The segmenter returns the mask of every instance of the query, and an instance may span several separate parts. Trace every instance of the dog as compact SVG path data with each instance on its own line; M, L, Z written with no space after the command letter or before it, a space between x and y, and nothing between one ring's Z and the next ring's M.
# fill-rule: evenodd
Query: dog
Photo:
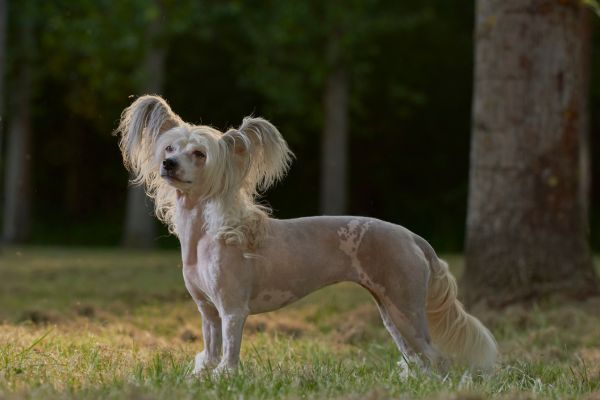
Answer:
M239 128L222 132L208 126L185 123L160 96L147 95L138 98L123 111L116 133L120 135L119 145L125 166L134 174L133 184L143 184L155 203L156 214L180 240L184 283L201 314L204 350L195 356L194 374L213 370L216 374L235 370L238 365L244 323L248 316L281 308L325 286L344 281L355 282L368 290L373 296L385 326L404 358L423 368L445 369L452 362L480 371L492 371L497 355L496 342L489 330L477 319L466 312L457 298L457 285L446 264L425 240L403 227L373 218L348 216L323 216L281 220L269 217L269 209L257 203L257 196L285 176L294 157L285 140L274 125L262 118L246 117Z

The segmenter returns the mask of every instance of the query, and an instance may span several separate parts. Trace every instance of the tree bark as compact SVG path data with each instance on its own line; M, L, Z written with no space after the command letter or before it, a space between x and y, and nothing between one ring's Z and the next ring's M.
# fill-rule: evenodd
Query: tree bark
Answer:
M321 158L320 212L324 215L337 215L346 213L347 203L347 164L348 142L348 82L345 70L339 61L339 35L333 37L328 50L328 56L333 67L326 80L324 96L324 126L322 143Z
M156 228L156 219L154 215L152 198L147 198L143 186L129 185L127 195L125 226L122 242L124 246L135 248L150 248L155 246ZM163 85L165 57L166 50L158 41L161 25L159 15L152 20L146 35L146 42L148 46L142 66L142 73L140 79L140 94L161 94Z
M581 43L582 47L581 52L582 63L581 67L582 75L582 82L581 84L583 89L580 93L583 111L582 120L582 137L580 143L580 187L582 203L583 203L582 212L585 229L587 235L589 232L589 224L591 213L590 206L591 208L592 192L591 188L592 182L591 149L591 140L590 136L591 124L589 108L589 89L591 81L591 65L592 55L591 51L592 43L592 37L591 12L584 12L582 17L581 34Z
M588 117L587 102L587 73L589 66L589 34L587 12L578 1L522 0L477 0L476 20L475 78L473 105L473 124L467 225L465 282L468 303L483 302L494 307L554 294L584 297L597 291L597 278L593 268L587 232L584 166L586 162L584 148Z
M9 244L22 243L29 239L31 227L31 163L33 158L31 152L32 131L31 122L31 102L33 81L32 60L35 51L34 38L34 25L31 17L27 15L20 19L20 25L18 41L20 51L18 59L18 72L11 91L13 95L13 111L8 130L7 147L7 161L5 169L3 220L3 242Z

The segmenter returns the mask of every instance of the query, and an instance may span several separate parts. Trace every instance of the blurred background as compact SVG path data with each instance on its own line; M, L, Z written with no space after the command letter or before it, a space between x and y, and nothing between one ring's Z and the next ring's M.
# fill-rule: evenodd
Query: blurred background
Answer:
M141 204L146 201L141 190L130 187L113 132L123 109L142 93L161 93L185 121L210 125L222 130L239 125L244 115L264 115L278 127L297 156L288 177L264 197L279 219L324 213L345 213L371 216L402 224L430 240L439 251L462 251L465 231L472 94L474 6L470 0L409 2L374 0L337 2L305 1L205 1L135 0L124 2L94 0L2 1L2 125L0 169L3 236L5 243L52 244L87 246L176 247L177 243ZM592 45L591 132L590 150L594 161L600 152L598 109L600 105L600 89L596 71L600 69L598 40ZM592 246L600 248L600 224L591 222ZM593 173L592 197L598 197L600 174ZM600 210L597 202L591 202L592 221L597 221ZM18 186L19 196L6 196Z
M600 398L600 262L593 254L600 249L600 117L600 6L597 0L264 0L0 0L0 398L314 398ZM246 369L233 380L187 380L193 355L201 348L200 317L182 282L177 240L153 217L152 206L141 188L130 186L114 134L122 110L145 93L161 94L185 121L225 129L238 126L246 115L262 116L275 123L297 156L287 177L262 197L279 219L321 214L350 214L372 216L403 225L429 240L460 280L460 297L496 336L502 355L495 376L465 380L464 371L444 377L398 379L396 350L367 291L346 282L322 290L282 310L248 318L241 355Z

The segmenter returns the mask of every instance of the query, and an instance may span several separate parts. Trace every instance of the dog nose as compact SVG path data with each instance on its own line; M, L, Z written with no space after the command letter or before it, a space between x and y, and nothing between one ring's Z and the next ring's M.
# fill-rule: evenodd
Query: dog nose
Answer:
M163 160L162 164L164 169L167 171L169 171L173 170L177 167L177 163L174 159L170 158L166 158L168 159Z

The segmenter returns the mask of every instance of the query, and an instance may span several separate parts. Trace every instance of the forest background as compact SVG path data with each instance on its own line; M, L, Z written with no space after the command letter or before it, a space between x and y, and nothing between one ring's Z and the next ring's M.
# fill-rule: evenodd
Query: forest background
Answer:
M176 247L176 242L158 223L148 226L139 215L127 234L127 178L113 134L121 112L137 95L149 92L162 94L185 120L224 129L239 125L246 114L265 116L278 126L297 156L289 176L265 197L279 219L326 213L326 196L337 196L322 190L326 169L323 161L347 152L344 171L333 173L334 192L342 193L343 199L334 200L334 212L372 216L401 224L429 239L439 251L462 251L466 216L472 95L474 7L470 0L402 2L383 0L336 2L140 1L54 1L46 2L24 1L8 3L4 60L4 109L1 164L4 189L12 171L7 171L11 146L6 136L13 123L29 132L30 141L21 144L21 154L28 155L19 168L30 175L29 187L18 202L21 218L13 242L91 246L128 244L136 246ZM347 104L347 141L325 154L326 99L339 65L343 66L341 102ZM600 105L600 83L595 72L591 74L591 139L589 146L594 161L600 152L598 109ZM591 236L594 249L600 248L600 205L591 201ZM593 163L592 197L597 199L600 189L599 163ZM594 72L600 69L600 44L596 40L592 50Z

